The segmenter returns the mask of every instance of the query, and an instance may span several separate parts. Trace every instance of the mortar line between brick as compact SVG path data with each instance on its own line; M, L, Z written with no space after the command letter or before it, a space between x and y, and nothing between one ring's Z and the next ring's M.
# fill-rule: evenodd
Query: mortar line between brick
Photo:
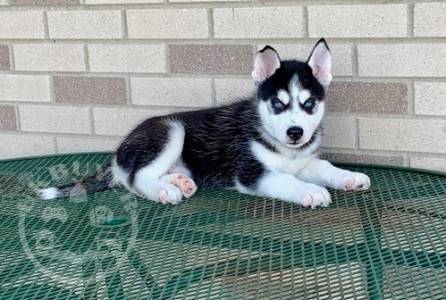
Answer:
M123 40L128 40L128 32L127 15L127 10L125 9L121 11L122 26L123 36Z
M118 138L122 138L124 136L115 135L93 134L74 133L58 132L53 132L31 131L23 131L17 132L19 131L5 130L0 130L0 135L11 135L34 136L44 136L49 137L72 138L87 138L92 137L105 140L108 139Z
M44 26L44 37L45 39L49 39L49 24L48 20L47 11L44 11L43 14L43 21L42 19Z
M211 80L211 94L212 106L216 106L217 105L216 92L216 85L215 80L213 77Z
M132 77L128 76L124 79L126 80L127 94L126 93L127 101L127 105L131 105L133 101L132 98L132 91L131 82L131 78Z
M19 104L17 104L15 105L17 120L17 131L22 131L21 128L22 127L21 124L21 119L20 115Z
M54 76L49 76L49 87L50 101L46 103L56 103L55 91L54 86Z
M74 76L107 77L113 77L134 76L151 78L152 77L164 77L181 78L185 77L208 78L238 79L243 79L250 78L249 73L224 73L220 74L212 73L163 73L119 72L108 72L64 71L52 71L44 70L40 71L28 70L2 70L1 73L6 75L21 75L44 76L48 75L59 76L65 76L70 75ZM411 80L425 82L437 82L442 83L446 82L446 77L431 77L427 76L419 77L404 77L396 76L392 77L362 76L356 78L352 76L338 76L334 75L334 82L343 82L341 81L351 82L410 82ZM253 53L255 53L255 49L253 49ZM14 60L12 65L15 64Z
M426 152L407 152L405 153L404 153L408 159L410 164L412 161L412 159L420 158L435 159L445 159L446 161L446 154L444 153Z
M408 157L406 153L402 153L403 163L404 166L409 166L410 164L408 160Z
M220 74L212 73L145 73L137 72L139 73L131 72L108 72L62 71L53 71L13 70L4 70L0 73L11 75L27 75L40 76L44 75L63 76L71 75L76 76L84 76L99 77L97 76L112 77L134 76L143 77L164 77L181 78L186 77L206 78L243 79L250 78L250 73L224 73ZM408 82L411 80L425 82L446 82L446 77L398 77L400 76L390 77L362 76L356 78L352 76L338 76L334 75L334 82L346 81L347 82ZM252 53L256 53L255 48Z
M408 100L408 114L414 115L415 113L415 88L414 86L415 84L413 80L410 80L408 84L408 96L407 94Z
M16 131L20 131L19 114L19 112L18 105L14 105L12 106L14 110L15 119Z
M188 3L184 2L168 2L164 1L159 3L133 3L125 4L125 6L131 9L159 8L170 9L177 9L188 8L192 9L209 8L241 8L264 7L302 6L305 5L311 6L316 5L355 5L360 4L365 5L369 4L380 5L387 5L384 3L377 3L377 0L364 0L360 2L349 0L298 0L300 1L292 0L284 1L279 0L259 1L236 1L220 2L192 2ZM87 9L91 10L112 9L117 9L122 8L122 4L86 4L85 1L80 1L80 6L69 6L70 10L74 10ZM59 10L65 10L68 6L59 6L43 5L38 7L46 9L49 8ZM27 5L22 6L10 6L17 10L25 10L36 6ZM403 4L408 2L399 2ZM0 8L6 8L5 5Z
M250 44L267 43L294 44L298 43L307 44L314 44L316 38L295 36L280 38L271 37L259 38L245 37L247 38L213 38L215 39L203 38L134 38L126 40L119 38L112 38L108 39L100 38L85 39L80 38L72 39L63 38L57 39L57 44L82 44L88 42L111 44L159 44L164 43L187 44L209 44L211 40L213 44ZM446 36L430 37L415 36L410 38L404 37L393 37L369 38L365 37L355 38L344 38L325 36L326 39L330 41L330 44L344 44L348 43L393 45L398 44L420 44L424 43L429 44L442 44L446 43ZM14 38L0 38L0 43L7 43L46 44L53 44L56 39L34 38L26 38L22 39Z
M444 123L445 119L443 115L427 115L415 114L411 115L405 114L399 114L377 113L356 113L357 119L371 119L394 120L411 120L418 121L422 120L443 121ZM352 113L343 113L345 112L337 113L329 112L327 115L334 117L347 117L352 116Z
M124 3L120 4L116 3L102 4L88 4L81 0L79 6L62 6L42 5L38 8L60 10L65 10L68 8L71 10L80 10L84 9L93 10L114 9L118 9L122 8L124 4L128 9L197 9L220 8L242 8L265 7L295 7L304 5L304 3L296 3L290 2L286 3L274 2L265 5L264 3L255 1L236 1L230 2L188 2L190 3L182 2L170 2L148 3ZM25 10L36 7L33 5L18 5L12 7L16 11ZM6 5L0 7L1 8L6 10Z
M257 48L258 45L254 44L250 46L252 46L252 51L253 63L254 61L258 51ZM262 46L266 46L266 44L264 45L259 44ZM261 50L260 48L259 50Z
M358 115L354 115L355 121L355 129L354 127L355 133L355 150L359 150L360 148L360 143L359 130L360 132L359 125L359 120L357 116Z
M214 20L213 9L207 9L207 13L208 27L208 38L210 39L214 39L215 35L214 30Z
M333 113L331 112L326 115L334 118L343 117L351 117L355 116L359 119L405 120L424 121L433 121L444 122L445 120L443 116L427 115L415 115L393 114L363 113L358 113L354 114L350 113ZM94 104L94 108L131 109L145 111L162 111L185 110L190 110L201 109L209 107L208 105L183 106L177 105L139 105L129 103L129 105L103 104ZM33 106L59 107L78 108L85 107L85 104L71 103L34 102L15 101L1 101L0 103L6 105Z
M353 71L352 69L353 76L351 77L357 80L359 76L359 62L358 53L357 44L353 44L352 47L352 65Z
M407 33L408 37L413 37L414 35L414 3L409 3L407 6Z
M308 12L308 6L303 6L302 8L302 12L303 30L303 36L305 37L309 37L309 21L310 23Z
M10 71L12 71L12 73L15 69L15 65L14 52L13 45L11 44L8 45L9 49L8 48L9 52L9 56L10 55L9 59L10 67Z
M95 133L94 118L93 107L90 106L89 109L89 113L90 129L91 130L90 134L94 134Z
M54 136L53 139L53 146L56 154L57 154L61 153L59 151L59 146L57 140L57 136Z
M403 152L395 151L394 152L385 150L374 150L360 149L334 148L326 147L322 147L323 152L326 153L335 153L344 154L359 155L363 155L374 156L383 155L388 157L392 156L396 157L400 157L402 158L404 153Z
M173 70L172 69L171 66L171 62L170 55L171 57L170 48L170 44L166 44L164 45L165 63L165 75L171 74L175 74L170 72Z
M405 166L410 166L410 162L411 160L409 156L409 155L406 154L408 153L403 153L402 157L403 155L404 165Z
M330 147L323 147L323 152L336 153L360 154L371 155L396 156L401 156L406 155L411 157L415 157L438 158L446 159L446 153L435 153L429 152L409 151L387 150L365 149L360 149L357 151L351 148L344 148L340 147L336 148ZM114 135L97 134L69 133L48 132L28 131L22 131L0 130L0 135L11 135L34 136L59 137L76 138L96 138L101 140L120 139L124 136Z
M83 51L84 55L84 59L85 69L84 73L89 73L90 71L89 56L88 45L86 44L84 44Z

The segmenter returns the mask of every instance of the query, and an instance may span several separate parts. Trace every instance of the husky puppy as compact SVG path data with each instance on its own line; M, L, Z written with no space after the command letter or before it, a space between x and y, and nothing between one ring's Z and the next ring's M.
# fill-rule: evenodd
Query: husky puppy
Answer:
M131 192L153 201L174 204L193 195L197 187L214 187L234 189L242 193L279 199L311 208L328 206L331 202L330 195L325 187L346 190L361 190L370 188L370 178L364 174L353 172L335 167L327 161L318 159L318 152L322 138L321 122L325 109L324 97L332 78L332 58L325 40L321 38L315 46L306 62L294 60L281 60L277 52L269 45L259 51L255 59L252 75L257 87L254 96L231 104L215 108L179 113L147 119L130 132L118 148L104 176L87 179L81 184L87 193L104 190L115 184L122 185ZM49 199L71 195L75 184L62 187L41 189L42 198Z

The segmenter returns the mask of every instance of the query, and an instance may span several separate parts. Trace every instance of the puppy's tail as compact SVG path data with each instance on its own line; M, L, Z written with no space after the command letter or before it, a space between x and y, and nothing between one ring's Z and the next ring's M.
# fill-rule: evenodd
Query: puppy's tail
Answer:
M42 199L47 200L69 197L77 197L106 190L113 186L113 177L110 163L104 166L103 170L98 171L95 175L84 178L82 181L76 182L71 183L59 186L43 188L38 190L38 193Z

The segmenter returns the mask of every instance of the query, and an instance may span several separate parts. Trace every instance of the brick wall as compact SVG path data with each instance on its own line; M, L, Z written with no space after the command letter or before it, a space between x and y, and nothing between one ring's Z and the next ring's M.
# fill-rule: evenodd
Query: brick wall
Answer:
M325 121L327 138L324 144L328 157L339 160L371 162L446 170L446 2L361 0L55 0L0 0L0 158L8 157L112 149L126 132L138 122L149 116L187 109L207 107L226 102L231 98L249 93L254 88L249 76L255 51L266 44L274 46L283 57L306 58L314 42L321 36L326 37L333 51L335 78L327 100L330 113Z

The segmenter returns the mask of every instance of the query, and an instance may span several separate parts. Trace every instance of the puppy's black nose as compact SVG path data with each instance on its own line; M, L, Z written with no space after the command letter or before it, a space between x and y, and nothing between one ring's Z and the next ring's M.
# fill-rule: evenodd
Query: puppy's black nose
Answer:
M287 134L290 139L294 141L297 141L302 137L303 133L303 129L301 127L293 126L295 127L291 127L287 130Z

